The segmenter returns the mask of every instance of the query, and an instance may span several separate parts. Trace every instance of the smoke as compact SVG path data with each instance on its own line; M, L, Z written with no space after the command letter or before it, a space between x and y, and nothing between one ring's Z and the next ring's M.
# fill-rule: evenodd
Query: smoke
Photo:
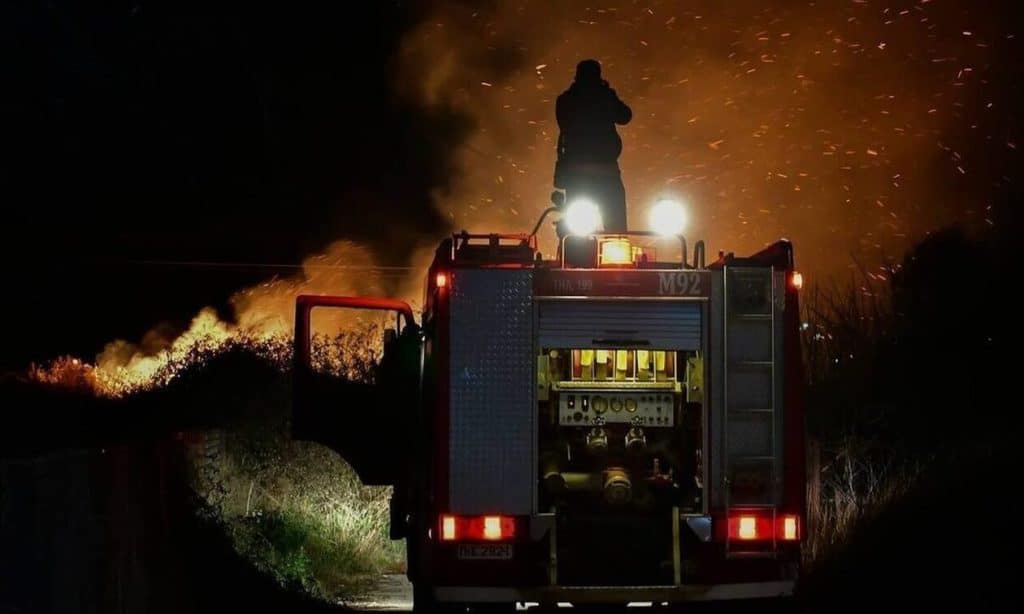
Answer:
M647 207L662 193L681 197L692 210L691 238L706 238L711 249L750 253L783 236L794 241L801 266L819 275L832 275L851 265L851 255L878 265L934 230L955 223L978 229L993 223L989 208L1002 192L1016 160L1020 124L1011 120L1015 76L995 60L1021 57L1008 10L968 3L917 1L900 7L860 0L845 2L612 2L601 4L528 0L476 9L456 1L442 4L407 37L402 52L406 74L416 71L420 79L405 79L426 104L452 107L473 118L476 129L456 154L459 171L439 206L455 228L525 231L548 204L557 132L553 100L571 81L576 62L590 56L602 61L605 76L634 111L634 121L621 129L625 147L620 161L627 190L631 228L646 228Z
M457 83L469 71L507 80L522 67L521 53L506 43L483 54L455 44L434 17L451 14L458 16L453 29L465 34L478 16L462 4L442 4L400 40L389 77L394 96L387 106L421 120L399 136L393 124L351 127L369 147L366 160L344 161L348 176L360 175L348 185L336 186L319 175L329 168L323 160L307 164L300 155L295 185L319 185L324 192L337 187L338 193L329 197L339 203L328 219L314 229L339 228L346 239L334 241L316 254L305 258L298 274L271 279L238 292L230 298L232 313L228 320L220 320L212 308L201 309L180 337L161 327L150 332L138 343L119 340L107 344L96 360L96 368L111 379L145 384L164 363L198 345L216 345L231 339L286 337L292 333L295 297L299 294L384 295L399 297L418 308L423 276L439 239L459 223L490 231L521 230L528 221L502 219L501 213L468 220L462 213L478 209L476 195L463 205L457 205L471 190L458 179L472 175L480 150L501 151L501 140L513 137L512 131L495 139L483 136L494 129L474 107L474 102ZM409 174L396 177L391 167L381 161L381 153L400 149ZM352 325L355 318L339 314L313 320L324 332ZM442 37L431 36L432 29L441 27ZM284 137L284 150L294 137ZM486 204L480 211L494 213Z
M591 56L603 62L605 77L634 111L634 121L620 129L625 145L621 160L632 228L645 229L647 208L660 194L681 197L691 208L690 239L704 238L712 251L752 252L783 236L795 241L799 267L815 275L834 275L850 265L852 254L872 268L938 228L954 223L977 229L995 223L991 208L1011 181L1021 129L1012 114L1015 76L1004 59L1020 57L1018 40L999 11L964 3L918 1L901 8L868 2L612 2L595 8L584 3L525 0L515 3L438 2L404 27L387 62L386 114L407 119L373 126L359 120L378 99L368 97L350 109L348 90L284 79L289 88L321 101L311 112L326 116L348 111L343 120L299 122L288 118L269 126L270 151L306 151L276 169L296 191L283 193L284 200L310 198L339 203L325 219L297 220L328 245L304 261L298 274L269 280L233 295L231 320L222 322L210 308L200 312L182 337L160 326L137 343L114 341L98 357L99 368L110 373L153 373L152 365L197 340L290 335L295 294L384 294L419 301L423 274L438 239L452 229L493 232L526 232L548 204L557 134L553 102L571 81L577 61ZM330 62L330 54L295 54L293 65ZM553 232L541 234L541 249L551 256ZM347 150L353 142L366 145L365 161ZM315 79L331 72L316 65L302 74Z
M370 250L365 247L349 241L335 241L322 253L305 258L301 274L281 279L273 279L235 294L230 301L234 311L237 328L249 333L263 336L286 335L292 332L295 297L300 294L327 294L349 296L390 294L417 304L415 288L410 283L409 268L400 266L386 267L379 265Z

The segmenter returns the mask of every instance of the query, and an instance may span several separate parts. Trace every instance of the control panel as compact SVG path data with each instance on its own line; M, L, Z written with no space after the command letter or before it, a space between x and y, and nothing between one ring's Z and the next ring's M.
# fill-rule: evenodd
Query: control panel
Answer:
M589 426L597 424L631 424L649 427L674 427L674 395L671 391L661 390L638 391L598 390L577 390L560 390L559 397L559 424L563 426Z

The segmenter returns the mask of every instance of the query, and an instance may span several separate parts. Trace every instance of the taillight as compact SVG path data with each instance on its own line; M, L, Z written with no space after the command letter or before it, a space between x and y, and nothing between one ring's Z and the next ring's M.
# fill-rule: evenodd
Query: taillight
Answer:
M738 526L738 535L739 539L744 539L748 540L757 539L758 535L756 518L751 516L740 516Z
M446 287L447 283L447 274L443 272L436 273L435 284L437 288L442 288Z
M729 538L733 540L751 541L771 539L772 535L771 519L764 516L752 514L740 514L730 517L728 521Z
M787 541L795 541L800 538L799 521L799 517L795 515L784 515L781 520L781 532L780 539Z
M508 540L515 537L516 527L515 518L508 516L493 515L483 516L466 516L442 515L440 521L440 533L442 541L495 541Z
M456 518L452 516L443 516L441 523L441 536L443 541L451 541L455 540L457 536L456 523Z
M800 520L798 515L789 514L777 516L774 528L772 524L772 518L770 514L755 512L733 514L728 519L728 535L730 540L745 541L766 541L774 539L781 541L796 541L800 539Z
M487 540L498 540L502 539L504 535L501 517L495 516L487 516L483 518L483 538Z
M790 284L793 289L799 291L803 288L803 277L801 273L796 271L792 271L790 278Z

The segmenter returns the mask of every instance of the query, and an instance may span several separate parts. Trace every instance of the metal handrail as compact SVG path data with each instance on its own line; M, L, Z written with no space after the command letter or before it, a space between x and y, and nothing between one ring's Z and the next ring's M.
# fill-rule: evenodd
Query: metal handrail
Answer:
M559 210L557 207L553 206L544 210L541 215L528 237L535 238L542 224L545 219L550 213L555 212Z

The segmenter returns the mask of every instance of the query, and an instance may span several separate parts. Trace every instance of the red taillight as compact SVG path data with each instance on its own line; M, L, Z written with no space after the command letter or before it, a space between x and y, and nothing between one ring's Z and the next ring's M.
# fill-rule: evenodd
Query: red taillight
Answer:
M771 513L751 512L734 514L728 518L728 535L730 540L747 541L765 541L775 539L782 541L796 541L800 539L800 519L798 515L789 514L776 516L775 528L772 524Z
M772 530L770 518L754 514L738 514L729 518L728 522L729 538L733 540L748 541L771 539L772 535Z
M446 515L441 517L441 539L444 541L454 541L457 537L457 526L456 517Z
M498 540L502 539L504 535L501 517L495 516L487 516L483 518L483 538L487 540Z
M803 283L803 277L801 273L796 271L793 271L790 278L790 283L793 289L799 291L802 289Z
M779 539L786 541L795 541L800 539L800 526L799 517L795 515L784 515L781 519L780 524Z
M437 289L438 288L442 288L446 287L447 283L447 274L443 272L438 272L435 279Z
M495 541L508 540L514 538L516 530L516 525L514 517L497 515L479 516L464 516L442 515L440 519L440 536L442 541Z
M750 540L757 539L758 535L757 526L757 519L752 516L739 516L738 523L737 537L740 539Z

